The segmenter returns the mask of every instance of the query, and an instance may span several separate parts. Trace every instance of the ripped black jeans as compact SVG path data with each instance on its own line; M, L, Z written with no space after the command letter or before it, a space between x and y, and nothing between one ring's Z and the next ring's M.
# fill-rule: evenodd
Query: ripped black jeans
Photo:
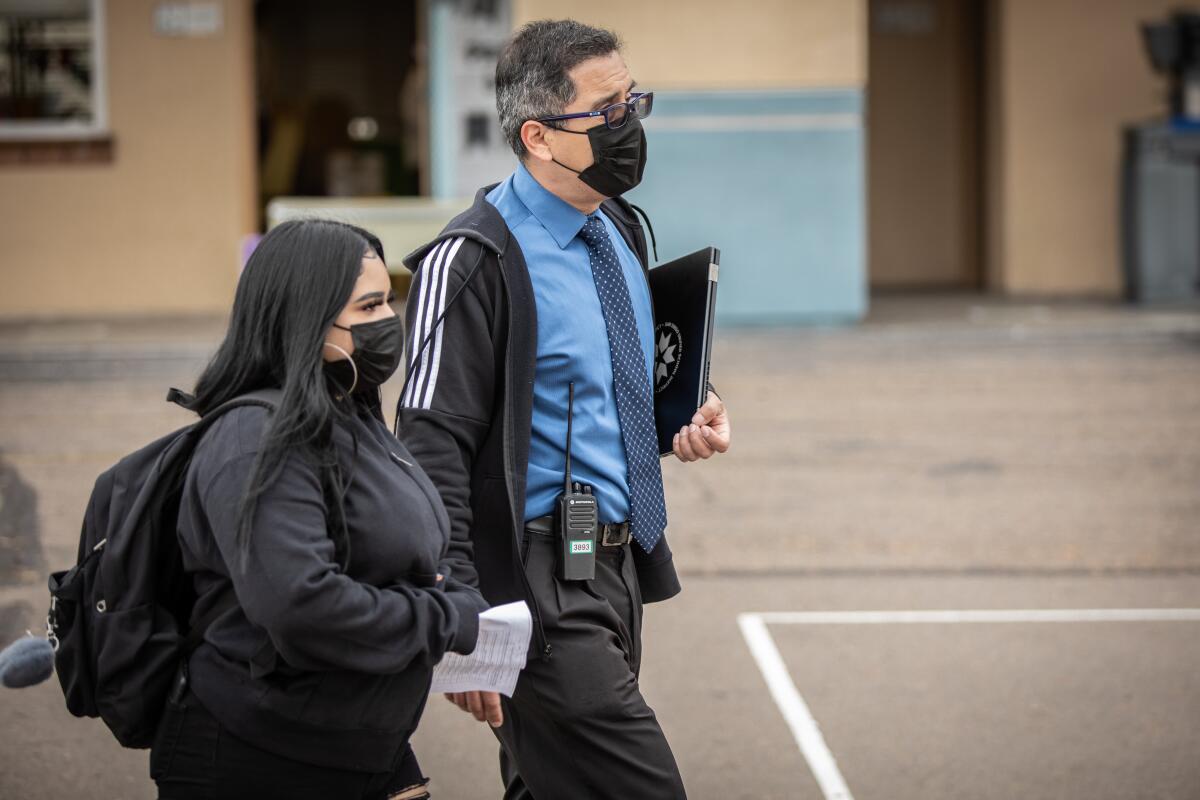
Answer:
M335 769L298 762L263 750L236 738L213 717L189 690L177 701L169 701L151 750L150 773L158 787L160 800L227 800L273 798L327 800L331 798L357 798L361 800L384 800L411 787L426 783L411 747L406 745L393 772L371 773Z

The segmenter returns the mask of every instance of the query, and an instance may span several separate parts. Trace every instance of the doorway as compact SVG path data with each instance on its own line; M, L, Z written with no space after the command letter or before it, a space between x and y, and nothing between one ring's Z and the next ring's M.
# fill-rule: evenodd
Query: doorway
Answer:
M422 3L400 3L389 0L362 0L352 3L332 3L321 0L255 0L255 24L260 224L268 201L277 196L338 197L400 196L421 194L428 184L426 68L420 18Z
M982 236L982 92L984 0L869 0L868 137L869 278L872 290L983 289Z

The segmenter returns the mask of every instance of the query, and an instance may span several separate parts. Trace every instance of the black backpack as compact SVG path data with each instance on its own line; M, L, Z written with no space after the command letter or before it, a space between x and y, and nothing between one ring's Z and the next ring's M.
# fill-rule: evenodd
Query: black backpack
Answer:
M76 716L101 717L124 747L141 748L151 746L170 688L183 658L199 644L208 625L237 602L232 593L193 626L189 622L195 599L192 582L184 572L177 536L177 521L185 475L196 447L205 431L226 412L245 405L276 409L279 390L268 390L232 398L194 423L161 438L127 456L98 477L85 513L75 567L49 576L51 601L46 633L55 650L55 667L70 712ZM172 388L166 399L186 407L187 395Z

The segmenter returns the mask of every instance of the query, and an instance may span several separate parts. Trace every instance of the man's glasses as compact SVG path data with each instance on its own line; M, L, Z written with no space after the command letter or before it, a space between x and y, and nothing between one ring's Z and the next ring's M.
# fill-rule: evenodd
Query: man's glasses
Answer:
M543 117L536 120L542 123L554 123L572 119L597 117L603 116L606 126L611 129L618 129L624 126L627 121L632 118L642 119L650 115L653 105L653 91L644 93L631 93L629 101L614 104L599 110ZM583 131L566 131L576 133L583 133ZM563 129L556 124L556 128Z

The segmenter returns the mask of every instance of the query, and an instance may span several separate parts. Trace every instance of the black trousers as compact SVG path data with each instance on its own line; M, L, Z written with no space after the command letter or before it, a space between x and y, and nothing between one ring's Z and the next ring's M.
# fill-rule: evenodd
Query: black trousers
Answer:
M503 698L504 724L495 731L501 743L500 760L506 800L579 800L613 798L628 800L679 800L686 797L675 759L655 716L641 694L638 683L641 653L642 602L629 546L597 549L596 578L589 582L561 582L554 577L555 539L548 534L526 531L525 564L552 652L549 660L533 659L523 670L512 698Z
M272 798L327 800L331 798L358 798L362 800L384 800L394 793L425 782L411 748L406 748L392 773L369 773L335 769L299 762L276 755L236 738L213 717L189 690L179 701L169 701L151 750L150 772L158 787L160 800L265 800Z

